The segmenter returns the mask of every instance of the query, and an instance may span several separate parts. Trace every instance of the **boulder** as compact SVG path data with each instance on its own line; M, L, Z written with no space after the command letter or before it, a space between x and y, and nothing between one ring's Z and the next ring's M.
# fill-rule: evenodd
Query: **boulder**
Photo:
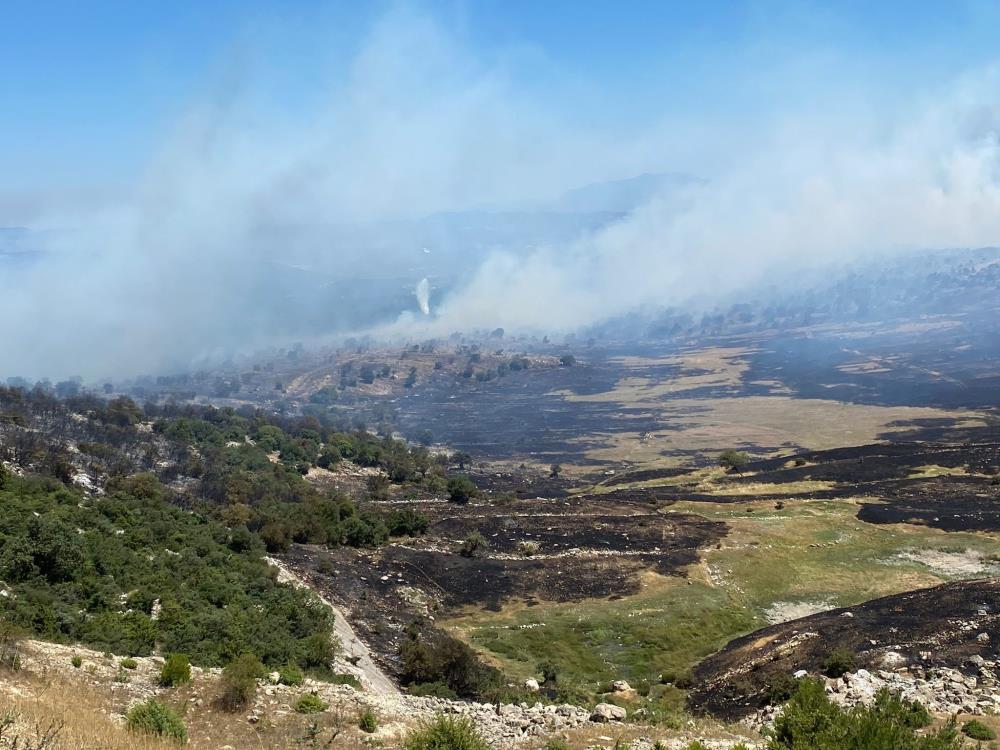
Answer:
M591 721L599 723L603 723L611 721L623 721L626 717L627 713L624 708L608 703L598 703L595 707L591 717Z
M908 661L906 657L902 653L895 651L886 651L880 659L880 665L889 669L895 669L906 665Z
M631 687L627 681L623 680L617 680L612 683L612 692L618 693L631 691Z
M524 681L523 687L527 690L534 692L539 692L540 686L537 680L533 678L529 678Z

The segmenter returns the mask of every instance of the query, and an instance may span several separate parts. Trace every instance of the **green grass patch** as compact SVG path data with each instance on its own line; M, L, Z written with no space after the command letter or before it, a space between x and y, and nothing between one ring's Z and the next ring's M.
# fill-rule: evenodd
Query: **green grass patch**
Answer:
M818 602L830 607L852 605L880 596L926 586L957 577L903 556L906 551L936 549L979 552L985 560L1000 553L1000 542L984 534L947 532L919 526L866 524L856 519L857 505L849 501L790 502L778 511L771 500L753 503L754 513L747 513L746 503L677 503L664 512L693 513L729 523L730 531L721 547L704 550L702 564L690 567L688 579L650 574L641 593L621 599L507 608L500 612L474 612L445 622L445 626L518 678L537 677L540 662L554 664L559 688L576 688L593 698L602 684L614 679L657 683L661 677L688 674L693 665L735 637L767 625L769 617L781 616L783 604ZM680 690L656 695L657 702L670 706L680 703Z

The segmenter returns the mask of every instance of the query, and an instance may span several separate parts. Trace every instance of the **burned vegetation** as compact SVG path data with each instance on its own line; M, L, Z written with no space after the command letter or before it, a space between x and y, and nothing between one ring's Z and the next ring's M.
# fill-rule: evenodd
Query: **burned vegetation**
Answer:
M992 658L1000 632L1000 582L993 580L956 582L922 590L885 597L849 608L840 608L762 629L737 639L696 666L689 702L693 709L732 719L744 717L778 700L792 676L798 672L835 677L864 668L874 672L909 665L919 668L952 667L971 675L978 674L983 657Z

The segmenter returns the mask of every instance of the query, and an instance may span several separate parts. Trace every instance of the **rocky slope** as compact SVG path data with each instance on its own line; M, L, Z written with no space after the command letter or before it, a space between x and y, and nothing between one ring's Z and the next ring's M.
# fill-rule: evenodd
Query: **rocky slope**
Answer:
M843 680L829 681L829 691L846 704L869 698L880 686L888 686L927 704L932 711L978 713L1000 707L1000 688L997 681L997 648L1000 643L1000 579L958 582L881 598L854 607L835 609L765 628L731 642L724 649L701 662L694 671L695 685L690 694L691 708L729 719L744 718L766 707L775 693L775 687L792 676L819 675L828 667L830 656L839 652L856 655L854 669Z

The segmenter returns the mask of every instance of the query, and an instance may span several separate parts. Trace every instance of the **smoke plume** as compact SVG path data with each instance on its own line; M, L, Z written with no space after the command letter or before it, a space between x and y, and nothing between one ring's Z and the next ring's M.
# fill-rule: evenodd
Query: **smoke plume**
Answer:
M420 309L424 316L430 316L429 296L430 292L429 281L425 276L417 284L415 290L415 295Z
M238 353L354 328L412 337L499 326L510 332L571 331L641 306L706 304L760 280L789 279L808 269L885 252L995 244L1000 240L1000 78L995 70L973 72L880 108L842 100L835 86L805 111L763 104L747 119L651 116L640 122L586 127L565 108L549 107L546 92L530 94L513 85L505 63L484 62L427 16L397 10L379 21L346 65L337 66L318 105L291 118L260 110L270 93L249 70L236 71L240 84L194 102L134 185L93 205L55 200L32 228L41 252L29 265L0 266L0 317L7 322L0 375L101 377L188 369ZM648 172L681 172L700 178L655 194L627 212L614 211L574 223L550 208L571 188ZM427 275L452 274L446 285L436 284L435 314L431 317ZM369 319L351 319L359 291L368 289ZM434 252L407 243L418 229ZM400 315L412 302L415 293L422 316Z

